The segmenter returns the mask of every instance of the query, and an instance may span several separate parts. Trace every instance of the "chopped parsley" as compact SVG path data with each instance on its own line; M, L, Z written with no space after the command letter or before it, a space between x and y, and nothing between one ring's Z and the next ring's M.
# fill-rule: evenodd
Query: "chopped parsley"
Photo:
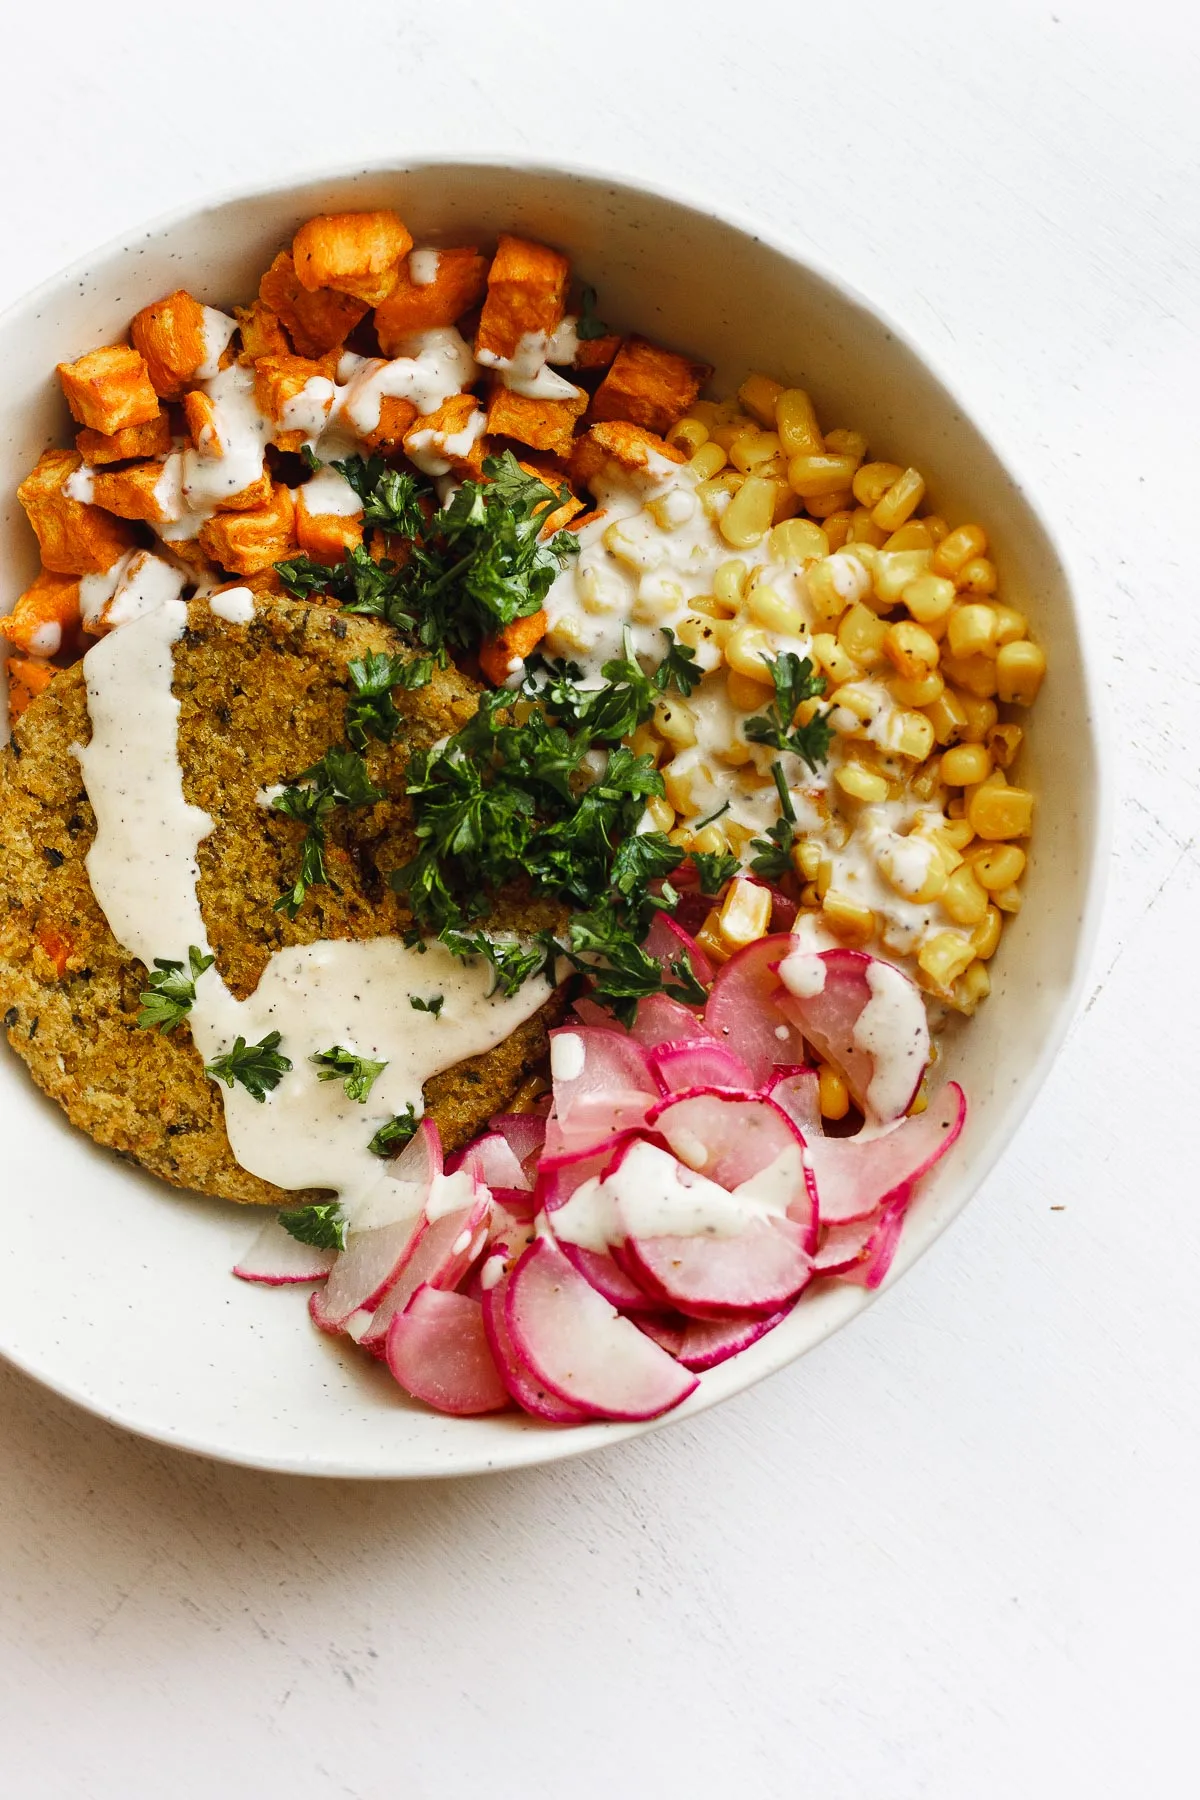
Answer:
M578 339L584 341L592 341L608 335L608 326L595 315L595 308L597 296L595 286L586 286L582 289L580 311L575 324L575 334Z
M766 838L753 839L750 847L758 853L750 861L750 868L768 881L778 881L788 872L795 835L796 816L790 793L785 782L781 763L775 761L772 765L772 774L780 800L781 816L770 828Z
M426 686L432 678L435 659L430 656L415 657L371 651L364 658L351 660L347 667L353 687L346 704L346 735L351 745L360 752L366 749L370 738L391 744L400 725L400 716L391 695L397 687L412 690Z
M148 988L138 996L142 1004L137 1020L139 1028L169 1032L187 1016L196 999L195 983L204 972L213 965L214 956L203 954L195 945L189 946L187 970L182 962L155 958L153 971L148 975Z
M440 1017L444 1004L444 995L438 994L427 1000L418 996L410 996L410 1005L413 1010L429 1014L436 1018Z
M334 461L332 465L345 479L363 503L364 525L378 525L388 532L406 538L412 538L424 530L428 510L432 510L432 488L412 474L390 469L382 457L373 456L368 459L356 454L344 460Z
M739 857L728 853L709 853L690 851L689 858L697 870L700 892L706 896L716 896L727 881L737 874L741 866Z
M355 750L335 747L326 751L320 760L305 770L271 799L271 809L306 826L306 834L301 847L300 867L295 882L277 901L275 909L295 919L310 887L329 882L325 863L326 825L330 813L340 806L364 807L386 797L370 780L363 757Z
M408 1143L416 1132L418 1121L411 1102L403 1114L397 1115L378 1129L369 1142L368 1148L371 1153L382 1158L390 1158Z
M277 1222L297 1241L315 1248L341 1250L346 1246L347 1221L341 1212L339 1203L335 1201L314 1203L301 1207L280 1210Z
M317 1067L318 1079L324 1081L342 1080L346 1097L360 1103L365 1103L375 1081L387 1066L386 1061L374 1061L357 1055L338 1045L312 1056L308 1059Z
M464 958L480 956L491 965L495 978L493 991L498 990L508 998L515 994L527 979L544 968L548 958L548 947L543 941L529 947L517 942L496 941L482 932L463 933L447 928L442 933L442 941L457 955Z
M765 744L800 757L814 772L827 757L832 731L825 714L818 712L805 724L795 725L796 713L803 704L824 694L826 686L825 677L815 673L810 659L785 651L775 659L766 659L775 686L775 700L766 712L746 719L743 729L748 741Z
M236 1038L233 1048L206 1065L205 1072L213 1079L221 1081L231 1090L239 1082L256 1102L263 1103L268 1092L273 1091L292 1066L291 1060L277 1052L282 1034L274 1030L255 1045L248 1045L241 1035Z

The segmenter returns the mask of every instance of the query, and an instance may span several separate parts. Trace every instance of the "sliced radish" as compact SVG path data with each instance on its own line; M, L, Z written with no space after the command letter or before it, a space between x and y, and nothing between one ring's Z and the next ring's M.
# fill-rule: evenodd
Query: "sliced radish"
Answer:
M350 1218L350 1233L379 1228L410 1217L422 1207L434 1183L443 1172L444 1164L440 1135L433 1119L423 1118L412 1137L396 1158L383 1165L382 1177L355 1206Z
M688 1321L676 1354L680 1363L698 1373L715 1366L748 1347L777 1326L792 1309L788 1306L766 1316L750 1315L725 1319Z
M502 1133L492 1132L474 1139L458 1157L447 1164L445 1172L449 1173L460 1167L469 1167L474 1177L494 1191L498 1189L528 1190L532 1186L515 1151Z
M629 1134L622 1134L599 1145L544 1158L540 1164L534 1192L536 1203L549 1214L557 1212L581 1186L593 1178L604 1174L620 1152L632 1139Z
M871 1215L898 1190L917 1182L937 1163L960 1135L966 1115L965 1095L957 1083L948 1081L922 1112L908 1118L877 1136L864 1133L848 1138L819 1137L809 1140L806 1155L815 1180L818 1208L822 1224L842 1223Z
M782 1150L775 1160L734 1188L732 1194L734 1200L768 1215L785 1215L802 1230L805 1251L811 1256L815 1252L819 1235L818 1188L807 1163L807 1151L795 1142Z
M687 1040L712 1041L711 1035L698 1015L679 1001L661 992L640 1001L631 1031L631 1036L647 1049L666 1042L678 1043Z
M914 982L888 962L851 949L812 952L796 949L780 964L778 1009L843 1075L850 1092L867 1118L882 1123L904 1116L918 1089L929 1059L929 1033L924 1001Z
M510 1397L497 1368L485 1334L481 1302L423 1284L416 1289L403 1311L392 1318L386 1341L386 1360L393 1376L411 1395L446 1414L474 1415L501 1410L510 1404Z
M453 1289L464 1278L486 1243L486 1227L492 1200L487 1188L477 1184L469 1203L432 1216L427 1212L422 1215L405 1261L376 1306L372 1323L362 1342L367 1343L382 1341L394 1317L403 1310L418 1287L424 1284L440 1289ZM443 1180L468 1185L470 1179L464 1170Z
M502 1135L507 1141L528 1176L528 1162L540 1154L546 1135L546 1119L535 1114L521 1113L497 1115L489 1121L489 1129Z
M823 1230L819 1248L814 1258L814 1276L841 1275L864 1259L879 1221L879 1214L874 1212L865 1218L828 1226Z
M656 914L645 942L646 952L658 960L667 976L672 974L672 965L686 958L697 979L706 987L711 987L715 974L713 966L694 937L671 917L661 911Z
M911 1194L911 1189L902 1189L882 1208L863 1256L841 1273L840 1279L872 1290L879 1287L887 1274L898 1246Z
M579 1024L591 1028L621 1031L621 1027L610 1010L586 993L578 997L574 1003L573 1010Z
M641 1284L658 1295L663 1303L691 1316L710 1318L740 1313L773 1314L796 1296L812 1277L812 1263L805 1247L807 1233L787 1218L753 1219L736 1237L627 1237L621 1247L621 1263L634 1271Z
M314 1295L311 1310L315 1319L324 1329L339 1330L350 1316L361 1308L374 1308L398 1279L409 1255L415 1235L422 1229L424 1214L419 1211L412 1216L389 1225L348 1234L346 1247L338 1256L323 1288Z
M267 1221L233 1270L234 1275L246 1281L269 1285L288 1285L323 1280L333 1265L337 1252L331 1249L320 1249L301 1243L285 1230L275 1218Z
M552 1423L570 1424L587 1421L594 1415L589 1411L569 1403L548 1388L516 1353L508 1327L506 1305L511 1274L505 1274L482 1294L482 1313L486 1337L498 1370L509 1393L521 1408L533 1416Z
M644 1049L626 1034L585 1027L574 1030L561 1028L550 1033L556 1135L565 1147L583 1148L643 1122L648 1104L659 1095Z
M819 1076L816 1069L803 1066L799 1068L781 1070L771 1080L765 1090L766 1095L797 1125L807 1141L813 1136L824 1133L820 1105Z
M659 1314L638 1318L633 1321L642 1331L671 1356L678 1358L690 1322L681 1317L673 1318L659 1312Z
M774 1102L761 1095L704 1087L687 1094L667 1096L647 1116L648 1128L664 1137L675 1155L688 1166L699 1171L729 1190L763 1170L794 1144L804 1148L804 1139L799 1129Z
M676 1406L694 1390L697 1381L599 1295L546 1238L539 1238L522 1257L509 1279L505 1316L516 1357L557 1397L598 1417L631 1420L652 1418Z
M621 1312L636 1315L652 1315L662 1311L662 1303L644 1291L610 1252L593 1250L567 1241L556 1240L563 1254L594 1289Z
M755 1086L769 1081L777 1065L799 1065L805 1062L802 1031L792 1025L774 1003L779 990L778 966L791 950L795 940L789 934L776 934L760 939L735 954L718 973L704 1013L704 1021L710 1032L751 1067Z
M744 1091L755 1087L754 1075L745 1063L723 1044L709 1037L661 1044L650 1052L650 1065L663 1093L677 1093L701 1087L725 1087Z

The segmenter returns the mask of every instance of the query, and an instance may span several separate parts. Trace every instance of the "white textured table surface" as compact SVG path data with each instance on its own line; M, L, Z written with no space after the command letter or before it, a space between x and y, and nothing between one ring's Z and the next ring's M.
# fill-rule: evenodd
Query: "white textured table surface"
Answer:
M625 1793L941 1800L1192 1794L1199 1563L1195 1116L1200 625L1195 589L1200 25L1182 0L827 5L591 4L539 11L511 0L418 8L398 0L185 9L130 0L114 15L69 2L4 15L2 303L136 219L296 169L431 149L591 161L748 204L884 304L938 359L1040 494L1073 554L1105 672L1120 789L1109 910L1085 1012L1012 1152L964 1216L913 1274L849 1332L726 1409L579 1466L447 1487L311 1484L218 1467L129 1439L0 1368L0 1787L11 1800L469 1795L545 1800Z

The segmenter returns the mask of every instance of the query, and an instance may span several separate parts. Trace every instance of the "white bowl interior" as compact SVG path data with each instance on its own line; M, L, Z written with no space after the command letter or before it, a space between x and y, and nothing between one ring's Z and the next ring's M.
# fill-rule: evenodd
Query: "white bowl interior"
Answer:
M1026 495L955 399L895 332L835 283L749 232L671 199L586 174L474 164L430 164L311 181L139 230L50 283L0 320L6 395L0 431L1 611L6 610L36 568L36 548L13 491L45 445L71 441L53 366L125 333L136 309L181 284L215 306L251 296L261 271L302 220L318 210L395 205L421 243L491 242L503 228L559 244L598 291L601 316L712 360L719 395L755 366L812 391L823 420L865 430L875 454L921 467L939 511L955 522L978 517L992 537L1006 599L1028 613L1051 663L1021 775L1040 795L1025 909L1008 927L993 966L994 992L972 1027L956 1035L947 1063L970 1097L968 1129L913 1208L890 1280L915 1261L974 1190L1010 1137L1066 1027L1096 909L1100 803L1096 739L1074 607L1062 562ZM519 1416L454 1421L409 1404L383 1372L309 1329L301 1291L252 1289L230 1277L229 1266L257 1228L253 1213L170 1191L92 1145L34 1090L16 1056L0 1057L0 1123L5 1147L0 1352L56 1389L129 1428L234 1461L308 1473L394 1477L467 1472L547 1461L623 1438L647 1426L545 1427ZM869 1303L860 1289L837 1288L803 1298L787 1323L735 1360L711 1372L676 1417L703 1409L794 1359Z

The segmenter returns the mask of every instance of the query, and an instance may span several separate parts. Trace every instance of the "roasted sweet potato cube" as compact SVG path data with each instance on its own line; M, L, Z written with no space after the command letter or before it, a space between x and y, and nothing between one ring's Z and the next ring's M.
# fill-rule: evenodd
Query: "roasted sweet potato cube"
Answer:
M685 415L711 371L711 367L636 337L627 339L593 397L591 416L598 421L626 420L661 436Z
M80 579L43 570L28 589L18 598L9 614L0 619L0 635L17 650L36 657L51 657L59 653L65 643L76 637L80 623Z
M78 575L106 571L133 543L133 535L129 525L102 510L99 506L70 498L64 491L64 484L82 465L80 456L72 451L53 449L44 452L35 468L16 492L37 536L44 567L54 573Z
M480 646L479 661L484 674L496 687L501 686L511 676L520 673L523 662L545 635L548 628L548 617L543 609L534 614L515 620Z
M374 323L382 352L389 358L399 355L405 340L415 332L451 326L479 300L486 287L488 261L472 246L431 251L413 252L401 266L392 292L375 308ZM419 282L413 279L414 257L437 260L433 279Z
M597 477L617 469L627 474L644 475L648 486L663 474L663 462L681 464L685 459L682 453L662 439L638 426L621 421L596 424L574 442L569 464L571 478L576 484L591 487Z
M548 457L518 458L520 466L528 473L537 477L556 495L565 488L568 492L568 498L558 506L547 501L540 510L543 520L540 538L547 539L565 527L584 510L584 502L570 491L566 468L555 459Z
M404 452L419 469L433 476L450 472L464 478L478 478L487 452L483 437L486 421L475 397L470 392L451 395L435 412L419 417L404 437Z
M252 363L262 356L288 354L290 346L285 330L277 314L260 299L247 308L234 307L241 338L241 348L238 359L241 364Z
M312 559L336 564L342 562L345 550L358 547L362 543L363 525L361 513L346 515L310 510L307 487L301 487L296 494L295 533L301 551Z
M512 391L498 382L492 391L487 416L487 428L490 434L508 436L535 449L561 456L569 455L575 424L588 404L588 395L580 390L574 399L551 399L531 398Z
M97 432L111 434L121 429L143 425L157 418L160 413L158 396L151 382L146 363L139 351L126 345L115 345L92 350L72 363L59 363L57 368L64 394L74 418L83 426Z
M10 718L15 720L21 716L35 697L47 688L58 671L54 666L40 659L23 657L11 657L6 660L10 685L9 694L9 708ZM62 963L65 970L65 956Z
M570 271L568 259L559 252L541 244L502 234L488 275L487 290L476 340L477 349L507 359L515 354L523 334L543 332L549 337L563 318Z
M76 449L87 464L102 466L123 461L151 457L167 453L171 445L171 422L167 413L161 410L155 418L141 425L126 427L110 435L86 428L75 435Z
M622 339L618 334L607 334L601 337L589 339L579 338L571 366L578 371L594 371L608 368L620 350Z
M171 494L169 480L165 476L165 464L161 461L153 461L96 474L93 488L96 504L123 519L138 520L154 524L162 523L180 516L177 482L175 496Z
M412 246L412 236L394 210L320 215L306 222L295 235L291 252L300 284L310 292L329 289L355 297L373 307L389 296L396 282L399 265Z
M260 280L259 298L278 318L288 333L295 351L301 356L318 357L339 346L368 311L367 304L349 295L325 289L311 293L299 282L290 252L280 253Z
M270 470L266 466L255 480L235 493L225 496L216 503L218 512L258 511L271 504L273 485Z
M145 360L153 387L162 398L177 398L206 360L208 353L204 327L204 308L185 290L181 289L143 309L133 317L130 329L134 344Z
M199 533L200 547L219 565L235 574L252 575L267 569L295 552L297 546L294 538L295 508L290 490L284 484L274 484L269 504L253 510L233 512L222 511L206 522Z
M254 365L255 398L262 412L280 425L271 440L281 449L296 451L307 440L318 435L328 417L335 396L328 365L312 359L289 355L260 358Z
M404 437L418 417L418 410L414 402L400 396L385 395L381 400L379 423L371 431L361 434L366 447L386 456L402 452Z

